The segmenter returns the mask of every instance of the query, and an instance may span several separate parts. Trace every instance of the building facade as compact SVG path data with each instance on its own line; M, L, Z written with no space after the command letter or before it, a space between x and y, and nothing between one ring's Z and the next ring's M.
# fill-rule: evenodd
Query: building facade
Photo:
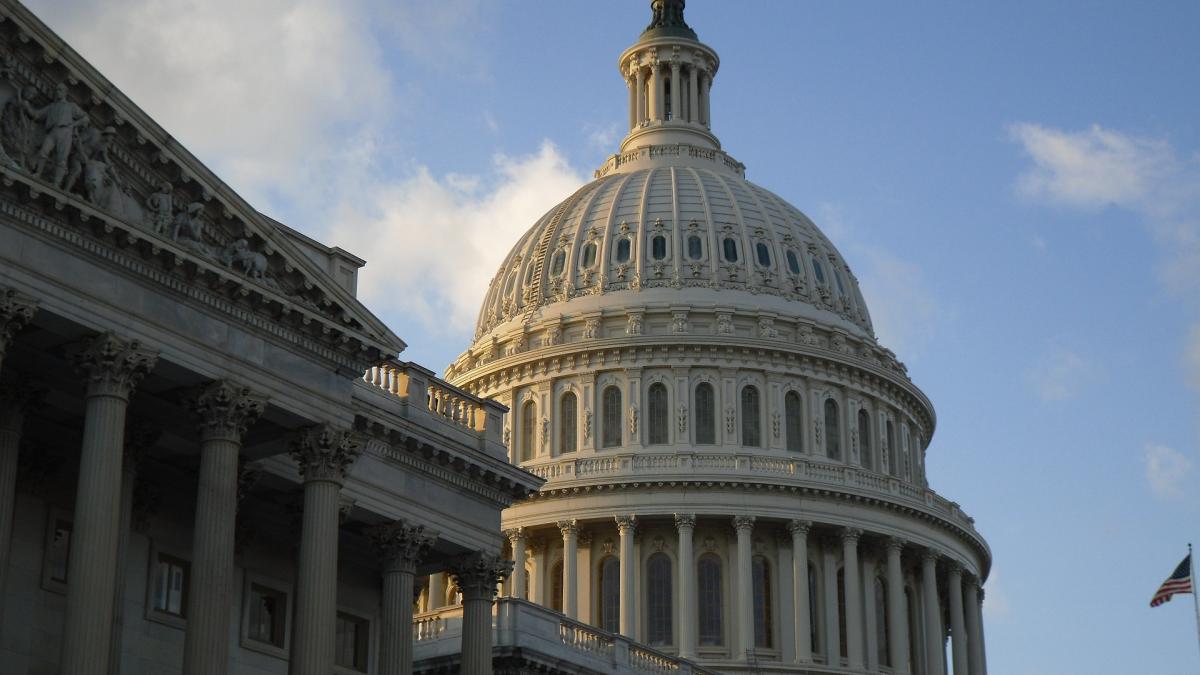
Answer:
M547 480L537 495L504 511L503 523L516 569L505 592L562 613L567 619L724 673L892 673L908 675L986 674L982 587L992 559L986 543L959 505L936 494L926 481L925 457L935 426L934 408L891 351L879 344L855 276L835 247L807 216L774 194L746 180L744 166L720 147L709 111L718 57L683 20L683 0L654 0L652 23L617 62L628 89L629 133L591 181L547 213L512 247L486 292L474 342L446 372L447 380L480 397L495 398L511 409L503 434L512 462ZM421 606L436 616L440 597Z

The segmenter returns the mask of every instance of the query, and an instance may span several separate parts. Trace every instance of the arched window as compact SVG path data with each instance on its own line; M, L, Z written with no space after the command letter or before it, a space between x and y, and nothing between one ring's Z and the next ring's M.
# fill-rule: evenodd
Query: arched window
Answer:
M535 269L532 263L527 266L524 280L524 284L527 286L533 283Z
M550 608L558 612L562 612L564 604L564 561L560 558L551 569L551 587Z
M814 257L812 259L812 263L815 277L818 283L822 285L826 284L823 268L820 262Z
M590 268L595 264L596 258L596 252L597 248L595 242L588 242L584 247L582 251L580 266L584 268Z
M552 259L550 272L551 276L557 277L561 275L565 269L566 253L566 249L559 249L554 255Z
M521 461L528 461L533 459L535 454L536 424L536 406L533 401L527 401L522 408L520 435L520 453Z
M786 447L788 451L797 452L803 452L802 400L799 393L790 390L785 396L784 402L785 414Z
M860 408L857 415L858 439L860 450L860 455L862 466L867 469L873 469L873 453L871 441L870 426L870 414L864 409Z
M772 593L769 567L765 557L760 555L752 558L752 586L754 622L755 647L768 648L773 647L773 640Z
M714 389L710 383L701 383L696 386L695 393L695 431L697 444L715 444L715 410Z
M511 294L514 290L518 274L517 270L514 270L509 276L506 282L504 289L504 294L507 295Z
M910 427L909 434L909 441L907 450L904 455L904 461L903 468L905 480L911 481L913 478L912 464L913 465L912 457L919 452L917 445L917 439L915 434Z
M670 78L664 78L663 81L664 96L663 107L665 120L672 120L674 116L674 112L672 109L672 98L671 91L674 83Z
M764 242L758 242L755 247L758 264L763 267L771 267L771 258L769 248Z
M647 641L652 646L670 645L673 641L673 633L672 618L673 614L672 595L672 580L671 576L672 566L670 559L666 554L660 552L651 555L647 562L646 573L647 611Z
M818 576L815 566L810 563L808 567L809 605L809 611L810 639L811 649L814 654L820 653L819 634L821 622L821 617L819 613L818 584Z
M602 447L616 447L621 445L622 435L621 431L622 417L621 407L622 403L622 397L620 389L613 384L604 389L602 397Z
M799 261L794 251L790 250L786 250L786 258L788 269L792 274L797 276L801 273Z
M738 249L736 240L730 237L726 237L723 241L723 249L724 257L727 262L734 263L738 262Z
M712 553L707 553L699 558L697 565L698 611L699 627L699 644L703 646L714 646L723 644L722 605L722 574L720 558Z
M756 387L748 385L742 388L741 397L742 419L742 445L750 447L761 447L762 443L761 435L760 416L759 393Z
M844 568L838 570L836 578L837 588L837 600L839 635L839 653L842 658L846 658L848 654L847 639L847 634L845 580Z
M886 423L886 439L889 457L889 473L894 477L900 477L900 472L899 449L896 443L895 431L893 421L889 419Z
M825 400L824 409L825 437L825 444L826 454L828 458L836 460L841 458L840 430L839 417L839 410L837 402L831 398Z
M834 274L835 280L839 295L845 297L846 294L841 274L839 270L835 269Z
M577 450L577 396L572 392L565 392L560 400L559 413L559 453L571 453Z
M620 595L620 564L618 558L614 556L607 556L600 563L599 598L600 629L614 633L619 631Z
M617 241L615 257L616 262L623 263L629 261L631 254L631 241L627 238L622 238Z
M688 237L687 245L688 257L692 260L700 260L703 256L703 243L701 237L698 235L693 234Z
M874 580L875 613L877 658L879 663L890 667L890 638L886 618L888 614L886 585L883 579L877 576Z
M668 393L666 387L661 383L654 383L649 388L647 398L647 407L648 445L668 444L668 433L670 418L668 403Z
M651 239L651 252L653 260L664 260L667 256L667 241L665 236L657 235Z

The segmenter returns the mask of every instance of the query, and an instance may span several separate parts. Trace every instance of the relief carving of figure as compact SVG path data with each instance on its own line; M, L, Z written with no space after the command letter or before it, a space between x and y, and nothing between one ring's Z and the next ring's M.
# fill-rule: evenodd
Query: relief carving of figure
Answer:
M174 219L171 236L172 240L202 255L211 255L211 251L203 240L204 225L201 215L204 206L199 202L192 202L181 212Z
M160 191L151 194L147 199L147 207L149 211L149 217L150 225L156 233L166 235L172 224L174 214L173 185L168 181L164 181L160 186Z
M246 239L240 238L228 244L223 254L224 263L252 279L263 279L267 269L267 259L264 254L251 250Z
M87 123L87 116L80 107L67 99L67 86L61 83L56 86L53 101L42 108L36 109L26 101L22 102L25 113L35 120L42 121L46 135L39 150L32 172L33 175L40 177L49 161L53 159L54 171L50 182L56 187L61 187L68 171L68 160L73 144L75 128Z
M0 120L5 120L5 113L9 111L11 104L15 103L18 109L22 107L20 87L15 83L10 65L0 66ZM2 144L0 144L0 165L10 168L20 168L20 163L5 151ZM19 144L11 141L16 140L9 137L17 135L10 132L6 123L5 130L5 140L9 140L15 154L19 154ZM24 121L24 116L18 113L17 118Z

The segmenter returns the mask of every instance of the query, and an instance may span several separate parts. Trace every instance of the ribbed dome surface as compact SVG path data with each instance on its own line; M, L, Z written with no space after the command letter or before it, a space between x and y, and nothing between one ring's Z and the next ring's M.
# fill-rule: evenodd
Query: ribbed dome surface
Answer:
M738 172L717 168L666 165L607 175L591 182L544 215L510 251L490 285L477 324L476 338L509 330L511 324L557 315L568 317L577 312L677 303L769 311L781 317L801 318L836 327L860 337L874 339L869 315L855 278L839 253L808 217L776 195L743 179Z

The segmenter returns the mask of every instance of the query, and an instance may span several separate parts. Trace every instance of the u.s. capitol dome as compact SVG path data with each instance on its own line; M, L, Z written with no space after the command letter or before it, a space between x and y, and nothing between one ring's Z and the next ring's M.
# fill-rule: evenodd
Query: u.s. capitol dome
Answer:
M507 590L576 619L724 672L986 674L981 602L992 555L969 515L927 486L925 456L936 423L932 404L875 336L866 303L850 265L808 216L773 193L746 180L744 166L724 151L711 129L709 94L720 60L683 20L683 0L654 0L652 23L617 63L628 86L629 135L587 184L546 213L514 244L487 289L473 343L446 372L452 383L510 406L505 435L511 460L548 481L538 494L506 510L503 521L517 568Z

